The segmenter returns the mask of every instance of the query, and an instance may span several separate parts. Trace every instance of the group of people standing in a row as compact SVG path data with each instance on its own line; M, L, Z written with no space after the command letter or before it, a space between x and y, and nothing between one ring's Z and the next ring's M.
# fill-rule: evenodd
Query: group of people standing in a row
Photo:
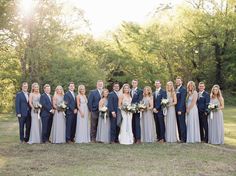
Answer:
M222 108L224 108L224 102L219 85L213 85L210 95L205 90L205 84L201 81L198 86L199 92L196 91L196 87L194 81L189 81L186 89L182 84L182 78L176 77L176 90L172 81L167 82L166 89L162 89L160 80L155 81L156 90L153 93L151 87L147 86L142 90L138 86L138 80L132 80L132 89L129 84L124 84L121 89L119 83L113 83L113 91L109 92L104 86L103 80L97 81L97 88L91 91L87 100L85 85L78 85L78 95L75 91L75 83L69 82L68 92L64 93L62 86L57 86L55 90L54 97L50 95L51 89L49 84L44 85L44 93L40 94L39 83L33 83L31 93L28 93L28 85L25 81L22 85L22 91L16 94L16 113L19 120L20 137L21 143L28 142L29 144L38 143L45 143L49 142L54 143L84 143L95 142L129 144L145 142L185 142L190 143L203 142L215 144L224 144L224 129ZM131 113L122 108L126 105L138 104L141 102L147 107L142 110ZM209 111L209 104L214 104L218 106L214 111ZM169 100L165 108L162 103L163 99Z

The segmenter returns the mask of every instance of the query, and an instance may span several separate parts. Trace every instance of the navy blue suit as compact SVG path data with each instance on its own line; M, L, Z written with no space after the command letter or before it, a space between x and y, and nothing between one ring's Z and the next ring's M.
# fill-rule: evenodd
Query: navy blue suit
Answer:
M108 106L109 114L111 121L110 120L111 124L111 131L110 129L111 137L111 142L118 142L119 126L118 128L117 123L118 107L118 102L119 100L117 95L113 90L110 94L109 92L108 101ZM115 112L116 114L116 118L115 118L112 116L112 112Z
M99 102L101 98L101 96L98 90L97 89L90 91L90 92L88 100L88 107L91 112L91 140L94 141L96 140L97 129L99 113Z
M177 96L176 113L178 129L179 134L179 138L182 142L186 142L187 133L186 126L185 116L186 110L186 101L187 91L185 87L181 86L177 92L176 91ZM182 112L181 113L181 115L178 115L178 111Z
M197 103L199 115L200 131L201 136L201 140L206 142L207 144L208 142L208 123L207 119L208 115L208 107L210 100L210 96L208 92L204 91L198 98Z
M75 134L76 130L77 114L74 113L74 110L78 108L77 107L76 95L73 95L76 97L73 97L72 93L69 91L67 92L66 92L64 96L64 100L67 105L67 109L65 113L66 113L66 142L73 141L74 141Z
M23 142L23 141L28 142L30 133L31 119L30 112L30 108L29 103L28 103L26 98L23 92L22 91L18 93L17 93L15 102L16 112L17 116L19 113L21 116L22 117L18 117L19 125L20 140ZM25 127L25 131L24 133L24 129Z
M138 141L136 140L141 140L141 135L140 120L140 113L133 113L132 124L132 129L134 136L135 140ZM130 103L135 104L140 103L141 100L142 102L143 96L143 91L141 89L137 88L132 97L132 92L131 90L132 102Z
M52 99L51 101L49 97L46 93L43 93L40 97L40 103L42 106L41 113L40 113L42 124L42 141L45 142L49 141L49 139L51 131L52 124L53 118L53 114L49 111L53 110Z
M161 89L160 89L159 93L154 92L153 95L153 100L154 108L159 112L155 113L154 114L156 127L157 139L158 140L165 140L165 125L163 112L161 103L162 99L166 99L167 98L167 94L165 90Z

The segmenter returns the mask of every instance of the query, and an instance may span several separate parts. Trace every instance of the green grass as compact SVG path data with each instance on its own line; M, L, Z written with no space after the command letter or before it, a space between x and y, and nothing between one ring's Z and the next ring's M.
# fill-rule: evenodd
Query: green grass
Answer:
M80 175L78 176L89 175L114 176L118 175L127 176L132 175L136 176L147 175L200 175L204 176L211 175L217 175L221 176L226 175L236 175L236 107L228 107L224 110L225 132L225 140L226 144L218 146L206 144L147 144L126 146L122 145L86 144L57 145L53 144L41 144L35 145L19 144L18 140L18 124L15 117L11 114L0 114L0 175L7 176L19 176L36 175L42 176L53 175L57 176L74 175Z

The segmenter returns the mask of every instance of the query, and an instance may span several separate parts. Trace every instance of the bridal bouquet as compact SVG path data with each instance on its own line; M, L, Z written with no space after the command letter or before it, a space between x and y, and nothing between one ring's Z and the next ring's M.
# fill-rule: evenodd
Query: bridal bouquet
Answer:
M67 108L67 106L65 102L66 101L61 101L61 102L57 104L57 109L59 112L63 112L64 116L65 116L65 112Z
M147 108L146 104L142 101L138 104L137 105L137 110L138 112L147 110Z
M104 107L99 108L100 115L103 119L104 117L104 121L106 124L106 121L108 109L106 106L102 106Z
M124 104L121 109L126 112L129 113L136 113L137 111L137 105L135 104Z
M213 112L216 112L218 109L218 104L210 103L208 106L208 108L210 112L210 119L213 119Z
M164 99L164 97L161 101L161 103L163 111L164 116L168 115L167 114L167 107L169 104L169 100L168 99Z

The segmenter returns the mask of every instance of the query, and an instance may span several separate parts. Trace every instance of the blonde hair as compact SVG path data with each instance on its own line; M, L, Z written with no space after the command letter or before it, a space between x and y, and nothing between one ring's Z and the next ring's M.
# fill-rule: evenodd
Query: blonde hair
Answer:
M121 91L121 93L124 93L124 88L127 86L130 90L130 85L126 83L122 86Z
M37 86L39 87L39 84L35 82L35 83L32 84L31 89L32 94L33 93L36 85Z
M190 95L190 91L189 88L191 84L193 86L193 90L191 90L191 94L192 93L196 90L196 86L194 82L193 81L189 81L187 84L187 91Z
M86 92L85 86L83 85L79 85L78 88L78 94L81 94L81 89L84 89Z
M64 95L64 91L62 86L60 85L58 85L55 90L54 95L55 97L57 94L57 92L60 88L62 91L62 95Z
M223 98L222 93L220 89L220 86L218 85L214 85L211 90L211 92L210 97L213 98L218 98L220 100L224 99ZM214 88L217 88L218 90L218 91L217 95L214 95Z
M175 94L174 83L172 81L168 81L166 85L166 92L170 92L171 97L173 97ZM171 85L172 87L170 91L168 90L168 86Z
M109 90L107 89L103 89L102 93L101 94L102 98L104 97L104 93L106 90L109 94Z
M148 96L151 97L152 95L152 90L150 86L146 86L145 85L144 90L146 89L148 93ZM143 96L145 96L145 91L143 91Z

